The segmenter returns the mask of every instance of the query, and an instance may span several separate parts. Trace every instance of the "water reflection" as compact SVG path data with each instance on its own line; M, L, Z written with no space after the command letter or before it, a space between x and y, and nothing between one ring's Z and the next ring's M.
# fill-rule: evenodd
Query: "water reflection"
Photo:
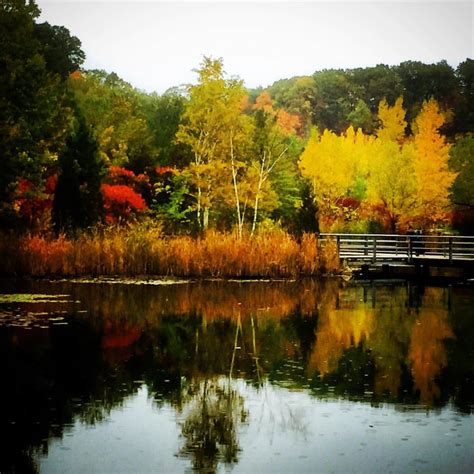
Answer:
M328 281L249 283L200 282L173 286L152 286L3 281L4 292L69 295L60 302L15 302L14 298L0 305L0 311L7 316L0 320L0 367L4 383L0 395L0 430L4 441L0 446L0 472L36 472L36 460L47 455L51 440L65 436L78 421L90 427L103 423L114 409L122 406L145 385L155 407L173 407L181 437L174 454L189 461L195 470L215 471L220 463L237 464L242 448L238 435L251 421L244 396L236 381L243 380L257 391L264 391L267 384L310 393L315 399L330 400L342 399L368 402L375 406L386 401L400 406L415 405L428 409L454 403L460 413L471 413L474 401L474 372L473 359L474 324L472 317L473 291L469 288L423 288L406 283L367 285ZM49 316L62 315L61 325L44 324L26 328L14 323L35 313L46 321Z
M183 415L183 420L181 424L181 433L185 440L184 445L180 451L180 456L192 458L192 465L195 470L204 470L208 472L214 472L219 461L229 464L237 462L239 449L237 434L237 426L245 422L248 414L244 406L244 399L232 385L230 380L225 383L216 379L206 379L203 381L190 384L182 394L184 400Z

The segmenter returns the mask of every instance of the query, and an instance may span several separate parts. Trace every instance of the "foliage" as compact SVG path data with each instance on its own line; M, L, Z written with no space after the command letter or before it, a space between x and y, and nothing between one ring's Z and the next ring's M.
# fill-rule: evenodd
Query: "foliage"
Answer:
M462 230L472 232L474 228L474 137L471 134L459 137L451 148L449 164L450 169L458 174L451 188L451 202L455 205L454 220L454 224Z
M399 221L402 217L408 217L413 211L415 205L417 192L415 172L413 162L413 148L410 144L402 145L405 138L405 130L407 123L405 119L405 111L402 106L403 102L399 97L391 108L384 99L379 105L379 119L381 126L377 131L377 141L373 151L367 183L367 203L372 215L376 215L382 222L387 221L389 232L396 232Z
M405 131L407 125L401 97L390 107L384 99L379 106L379 120L381 124L375 137L363 134L360 129L356 132L350 127L345 134L337 135L326 129L320 137L315 131L300 159L300 165L303 175L312 181L318 208L320 224L324 230L334 230L363 231L361 217L370 220L375 218L384 223L387 230L394 232L411 225L427 228L447 222L449 206L448 193L456 175L448 169L449 146L439 131L444 122L444 117L434 100L425 102L413 125L414 135L407 138Z
M53 166L68 134L71 117L63 76L63 72L72 70L81 64L84 56L78 39L69 35L68 30L35 23L40 11L35 3L19 0L2 2L0 9L0 147L1 151L0 172L0 217L14 216L15 212L12 208L13 197L18 179L23 178L36 184L40 182L46 171Z
M146 209L146 204L142 197L129 186L125 185L117 185L102 184L101 189L102 196L103 198L106 222L110 223L128 220L135 213L142 211Z
M65 148L59 159L59 173L53 201L53 220L56 231L72 231L76 229L84 229L92 226L102 219L102 196L100 190L101 182L103 175L103 164L99 157L97 143L92 136L83 118L79 114L75 129L67 140Z
M85 58L80 41L64 27L36 22L40 12L34 1L4 0L0 12L0 223L3 227L47 232L52 217L57 231L89 228L102 221L105 201L108 222L138 217L146 208L172 232L203 232L210 228L228 230L235 226L239 236L258 233L258 228L286 228L299 235L306 229L361 231L370 228L400 232L410 225L426 228L446 224L452 215L459 228L464 228L458 218L472 209L470 132L474 132L473 106L474 60L468 59L454 69L444 61L432 65L410 60L395 66L379 65L367 68L326 70L278 81L266 89L246 90L242 81L225 73L222 60L205 57L199 67L197 83L188 87L174 88L161 95L141 92L115 74L99 70L79 70ZM53 200L48 180L58 178Z
M450 145L446 142L445 138L439 131L445 122L445 116L440 110L436 101L431 98L428 102L424 102L420 112L416 118L413 126L414 132L413 142L414 146L414 170L417 182L417 195L416 218L424 228L439 222L447 221L450 203L449 198L449 191L456 177L456 173L449 170L448 166Z
M183 92L173 89L160 96L156 94L145 95L141 95L140 99L143 105L143 112L146 118L149 130L153 132L152 136L154 144L158 152L159 161L161 165L171 165L183 167L189 164L191 157L188 149L174 140L185 109L187 100Z
M22 237L0 239L0 257L5 264L1 271L6 275L57 276L92 275L169 275L185 277L258 278L289 277L319 275L324 272L334 273L339 271L339 262L336 243L329 243L321 248L314 234L306 234L298 241L285 232L276 230L272 232L258 233L252 238L244 235L241 239L235 234L211 232L200 238L193 238L186 236L163 236L161 228L155 226L135 225L128 228L111 227L101 233L83 233L74 240L61 235L57 238L46 237L38 235L26 235ZM15 259L5 258L10 254L15 254Z
M315 129L300 159L299 165L303 176L309 179L313 186L314 195L318 206L319 222L320 228L324 231L329 230L341 220L348 222L357 218L357 211L359 203L359 198L356 184L359 178L367 168L368 159L372 152L374 139L363 134L360 128L357 132L350 126L344 134L338 135L325 129L321 136Z
M378 130L377 133L378 138L383 141L389 141L397 143L401 143L404 139L407 123L405 120L405 111L403 108L403 97L398 97L393 106L394 107L389 106L386 100L384 99L379 103L378 116L381 126Z
M93 131L99 146L99 151L101 158L106 165L124 166L139 174L147 167L157 165L158 153L153 142L153 137L140 101L140 95L132 86L121 79L114 73L108 74L104 71L94 70L86 73L72 75L69 80L69 87L73 90L75 99L88 125Z
M178 142L189 146L193 154L193 161L187 168L187 172L191 178L191 182L195 201L196 219L199 228L206 229L209 224L210 211L225 189L230 174L227 170L228 166L227 162L238 158L230 155L240 152L239 142L243 140L246 126L245 118L241 113L241 108L245 94L241 81L233 79L224 79L222 59L215 60L205 57L198 72L199 78L198 84L190 87L189 94L190 98L183 116L183 121L179 128L176 136Z

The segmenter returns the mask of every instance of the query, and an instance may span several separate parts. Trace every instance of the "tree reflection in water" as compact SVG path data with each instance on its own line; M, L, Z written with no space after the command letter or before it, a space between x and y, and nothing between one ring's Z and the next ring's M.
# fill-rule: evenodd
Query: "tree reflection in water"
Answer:
M0 393L0 434L5 441L0 447L0 471L35 471L33 458L46 451L53 437L61 437L78 420L88 425L106 421L110 411L123 404L126 397L133 397L143 382L159 407L172 406L178 415L183 444L178 456L190 459L195 469L213 471L222 463L236 463L239 457L239 432L248 421L248 410L244 405L245 384L260 392L262 403L252 414L272 421L277 429L290 428L304 433L303 415L275 395L275 385L292 390L305 390L319 398L339 397L377 402L421 404L427 407L444 405L449 399L461 411L471 413L474 399L472 352L474 333L472 318L473 290L450 289L413 287L400 283L368 286L331 280L322 283L317 281L258 283L203 282L172 287L145 287L118 285L81 285L68 283L26 282L22 292L70 294L72 300L81 302L82 313L76 313L76 306L69 308L68 325L26 331L20 327L0 327L0 367L4 389ZM48 311L47 307L25 307L22 311Z
M440 288L430 288L425 290L423 298L423 304L419 311L412 333L410 347L408 356L411 363L411 370L416 388L420 393L420 401L427 406L432 406L440 397L441 393L437 382L437 378L448 363L444 340L455 337L448 323L448 311L438 306L433 307L433 303L440 300Z
M193 469L212 472L216 469L219 462L230 464L237 462L239 449L237 433L238 425L246 421L248 414L244 406L244 399L232 385L231 380L223 381L216 378L190 384L182 395L184 399L183 416L184 420L181 424L181 430L184 440L184 445L180 451L180 456L192 458Z

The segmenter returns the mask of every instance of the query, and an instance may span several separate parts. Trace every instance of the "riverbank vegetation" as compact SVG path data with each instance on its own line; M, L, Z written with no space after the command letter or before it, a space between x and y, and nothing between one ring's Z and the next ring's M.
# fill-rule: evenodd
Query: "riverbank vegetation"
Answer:
M330 250L317 249L314 231L405 232L408 228L472 233L474 228L474 127L473 104L474 61L468 58L454 69L444 61L432 65L409 60L397 66L381 65L358 69L317 71L313 75L281 80L264 89L248 89L239 78L225 74L223 60L204 57L197 71L197 83L171 89L161 95L139 91L112 72L81 69L85 56L80 43L66 28L38 22L39 10L35 2L3 1L0 13L0 152L0 218L2 255L12 272L53 275L162 273L189 276L291 276L335 269Z
M338 272L339 262L336 242L329 242L321 248L314 234L305 234L298 240L283 231L260 232L252 237L248 236L239 238L237 234L222 233L210 231L200 237L180 236L165 236L156 229L145 229L135 225L128 230L113 228L101 233L84 233L73 239L63 236L50 238L39 235L3 236L0 242L0 258L4 264L1 271L5 275L23 275L56 277L93 275L131 275L135 276L162 275L181 277L226 278L293 278Z

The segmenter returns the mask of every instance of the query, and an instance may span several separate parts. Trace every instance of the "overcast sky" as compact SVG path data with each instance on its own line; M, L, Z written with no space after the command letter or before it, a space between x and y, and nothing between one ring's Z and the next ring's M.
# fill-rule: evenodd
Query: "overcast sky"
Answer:
M409 59L430 63L445 59L454 66L468 57L473 58L474 43L473 30L473 2L444 2L422 1L386 2L334 1L330 2L310 1L306 3L258 1L206 3L196 1L162 2L156 1L140 2L36 0L43 12L39 20L66 27L81 40L87 57L84 67L113 71L136 87L149 91L164 92L167 88L196 81L196 75L191 71L199 65L203 55L223 58L226 72L243 78L248 87L266 86L278 79L307 74L326 68L346 68L375 65L381 63L393 65Z

